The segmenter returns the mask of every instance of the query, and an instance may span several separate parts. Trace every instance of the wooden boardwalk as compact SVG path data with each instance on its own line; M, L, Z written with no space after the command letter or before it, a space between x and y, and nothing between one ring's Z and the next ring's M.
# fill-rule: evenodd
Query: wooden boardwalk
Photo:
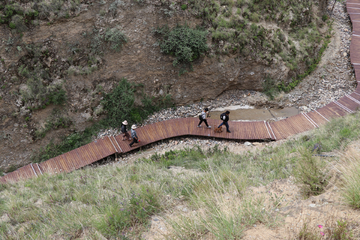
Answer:
M219 138L233 140L277 140L284 139L292 135L316 128L323 124L327 123L330 119L340 117L350 113L354 113L360 106L360 0L347 0L347 9L353 25L353 31L350 52L351 62L354 68L358 85L355 92L316 110L309 113L303 113L275 122L256 121L244 122L229 122L231 133L216 133L211 129L197 127L198 122L198 118L183 118L164 121L145 126L137 129L137 133L141 142L130 148L128 141L122 141L122 136L120 135L113 137L105 137L61 155L38 164L34 163L25 166L0 178L0 182L4 183L9 182L15 182L21 179L26 179L39 176L45 173L54 174L64 172L68 173L75 170L100 160L116 153L127 153L146 145L165 139L184 136L193 136L200 137ZM214 127L220 124L221 120L208 119L209 124Z

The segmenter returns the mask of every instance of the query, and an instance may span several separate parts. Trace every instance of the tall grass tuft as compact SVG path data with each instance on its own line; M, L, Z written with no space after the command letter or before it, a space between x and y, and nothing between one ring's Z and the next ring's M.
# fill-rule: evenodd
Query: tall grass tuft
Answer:
M246 177L237 175L229 171L223 171L215 172L211 170L208 175L200 177L201 181L197 185L192 187L193 191L189 199L190 205L194 211L190 215L179 214L174 218L167 219L171 231L167 237L171 239L240 239L243 235L244 230L248 227L256 223L262 223L268 225L273 225L278 221L277 216L271 213L271 208L264 207L264 197L252 198L250 193L245 195L248 184Z
M312 156L312 152L305 150L301 150L301 156L293 172L295 177L296 181L301 184L301 191L304 197L308 197L314 195L319 195L324 192L325 188L328 184L328 176L326 173L326 163L325 163L317 158Z
M343 185L342 191L343 195L344 198L347 204L356 209L360 209L360 154L353 151L351 151L345 158L341 166Z

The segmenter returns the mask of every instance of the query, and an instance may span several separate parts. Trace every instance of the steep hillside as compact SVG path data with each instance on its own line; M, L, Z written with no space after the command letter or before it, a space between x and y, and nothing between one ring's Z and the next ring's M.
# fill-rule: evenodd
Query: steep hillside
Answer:
M296 0L288 1L228 0L152 1L148 0L82 1L59 0L45 1L1 1L0 2L0 59L0 139L0 167L8 168L12 165L19 165L29 160L32 151L46 145L51 140L57 141L62 137L84 129L104 114L101 100L124 78L139 84L138 95L145 94L161 99L170 94L177 105L214 98L228 89L241 89L262 90L264 79L274 79L273 84L284 83L286 87L299 76L314 68L329 38L329 20L323 12L328 1L312 0L304 1Z
M133 160L124 159L101 166L91 166L67 174L45 175L12 184L0 184L0 239L9 239L192 239L346 239L353 240L360 238L360 184L360 150L359 145L360 123L360 113L336 119L318 129L286 141L267 143L258 143L256 147L232 142L233 148L225 141L216 146L212 140L198 140L198 146L176 149L177 144L158 144L155 153L143 158L134 153ZM233 153L228 149L240 149L244 151ZM312 154L315 145L320 146Z

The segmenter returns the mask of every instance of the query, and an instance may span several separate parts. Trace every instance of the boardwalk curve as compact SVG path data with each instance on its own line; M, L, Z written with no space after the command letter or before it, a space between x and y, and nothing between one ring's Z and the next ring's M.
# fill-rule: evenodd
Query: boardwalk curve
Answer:
M350 113L354 113L360 106L360 0L347 0L347 7L348 13L352 22L353 28L350 50L350 59L355 71L355 76L358 83L356 90L352 94L344 96L336 101L332 102L321 108L308 113L303 113L281 120L274 122L259 121L235 122L230 123L232 133L215 133L213 129L201 128L197 128L198 118L184 118L174 119L155 123L136 129L141 142L136 144L131 148L128 141L122 141L122 136L120 135L102 138L76 149L41 163L32 163L18 169L0 178L0 183L15 182L21 179L26 179L36 177L45 173L54 174L65 172L67 173L83 167L116 153L123 154L134 150L146 145L162 140L176 137L187 136L196 136L234 140L280 140L296 134L316 128L328 122L332 119L344 116ZM220 120L208 119L210 125L217 126L221 122Z

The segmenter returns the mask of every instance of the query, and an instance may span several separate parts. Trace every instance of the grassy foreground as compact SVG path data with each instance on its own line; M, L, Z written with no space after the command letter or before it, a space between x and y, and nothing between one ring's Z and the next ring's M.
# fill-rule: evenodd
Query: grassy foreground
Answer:
M325 126L297 139L287 141L276 147L268 147L259 152L237 155L218 147L205 151L197 147L176 151L170 151L163 155L156 154L148 159L139 159L135 164L88 168L70 173L51 176L47 175L14 184L0 185L0 239L75 239L86 236L86 239L140 239L144 232L148 231L151 215L163 215L179 204L187 206L191 210L167 221L171 230L165 236L170 239L240 239L246 229L257 223L265 224L270 227L281 224L281 219L275 210L279 204L278 199L273 199L269 202L264 202L264 198L254 198L248 187L264 185L275 180L293 175L302 186L304 191L304 196L321 193L326 185L323 175L327 168L308 153L316 143L321 143L323 151L343 150L351 141L359 139L360 125L360 113L335 120ZM353 168L343 181L343 193L351 207L360 208L359 186L360 178L360 158L351 161ZM186 168L181 171L174 171L168 166L182 166ZM303 170L308 168L313 179L309 182L304 180L309 173Z

